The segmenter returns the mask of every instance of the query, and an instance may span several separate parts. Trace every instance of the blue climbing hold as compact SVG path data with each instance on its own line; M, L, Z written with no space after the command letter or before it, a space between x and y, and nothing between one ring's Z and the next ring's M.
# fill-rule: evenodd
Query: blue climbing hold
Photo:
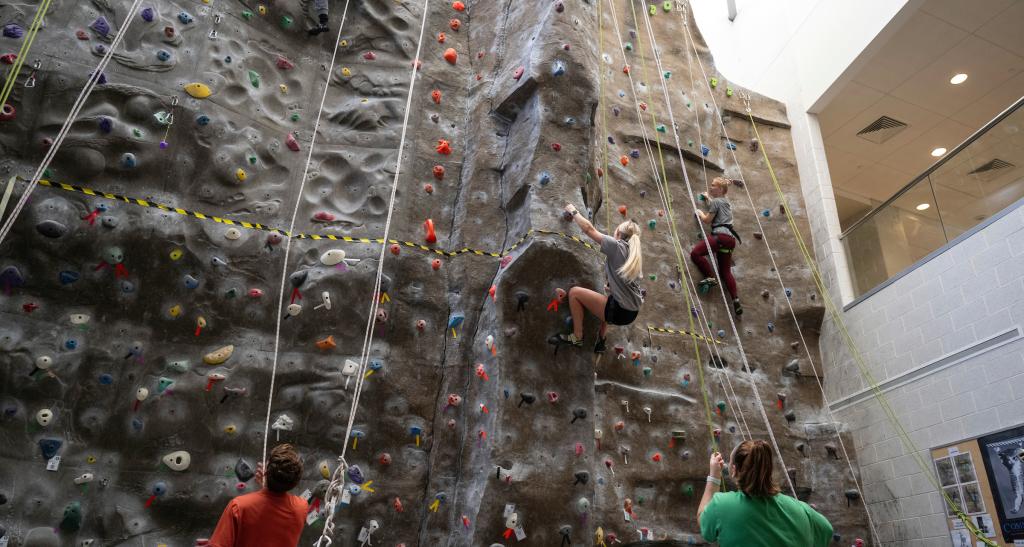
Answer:
M158 50L157 55L158 60L165 62L171 59L171 53L165 50Z
M725 330L723 329L721 329L717 331L717 334L718 338L723 339L725 338L726 334Z
M179 21L183 24L189 24L193 22L193 18L188 12L181 11L178 16Z
M731 142L727 142L727 145L726 145L729 150L736 150L737 148L736 144L730 141Z
M99 16L90 26L94 31L101 35L105 36L110 33L111 28L109 23L104 16Z
M24 35L24 29L20 26L14 23L10 23L3 26L3 36L7 38L11 38L15 39L20 38Z
M771 212L770 209L765 209L761 211L761 215L766 218L771 216Z
M564 63L561 61L554 61L552 68L552 74L555 76L560 76L565 74L566 70Z
M154 484L152 491L153 495L158 496L162 496L167 493L168 488L165 482L159 481Z
M707 146L702 144L701 147L701 154L705 157L709 156L710 150Z
M152 7L147 7L142 9L140 14L143 19L147 22L152 22L155 17L155 12Z
M59 274L59 280L62 285L68 285L77 282L81 276L77 272L71 271L61 271Z
M99 125L99 128L103 133L108 134L112 132L114 123L111 118L105 116L101 116L98 121Z
M63 445L63 441L59 439L47 438L43 438L38 441L43 457L48 460L54 457L62 446Z
M189 289L194 289L198 287L199 283L198 279L190 274L185 274L183 281L185 287Z
M551 181L551 177L549 173L547 172L543 172L540 174L539 181L541 185L541 186L545 186Z
M210 120L209 116L205 115L199 115L196 119L196 123L201 126L205 126L209 124Z
M634 149L630 151L630 156L634 159L638 159L640 156L640 152L638 149Z
M73 339L69 339L65 341L65 349L74 351L73 350L77 349L78 344L77 340Z
M134 169L137 165L137 160L134 154L130 153L125 153L121 159L121 166L127 169Z
M131 422L132 429L138 432L142 431L144 424L143 420L138 417L134 417Z
M111 374L107 373L104 373L99 376L98 380L101 385L111 385L114 380Z
M574 117L570 116L565 118L564 122L566 126L572 127L573 126L577 123L577 119Z
M375 372L379 372L383 367L383 363L378 360L373 360L369 365L369 369Z
M120 284L121 291L127 294L135 292L135 285L131 282L127 280L122 280Z
M785 291L787 298L790 298L792 295L792 291L790 288L786 288Z
M774 332L775 326L773 322L771 321L770 320L767 324L767 329L769 333L770 333Z

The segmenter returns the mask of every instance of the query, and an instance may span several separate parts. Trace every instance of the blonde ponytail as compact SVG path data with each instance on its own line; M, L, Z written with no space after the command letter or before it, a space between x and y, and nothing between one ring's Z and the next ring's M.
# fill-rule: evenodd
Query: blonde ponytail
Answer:
M627 221L619 225L618 230L619 234L627 241L629 250L627 258L623 265L616 272L627 281L633 281L642 277L642 257L640 237L640 228L635 222Z

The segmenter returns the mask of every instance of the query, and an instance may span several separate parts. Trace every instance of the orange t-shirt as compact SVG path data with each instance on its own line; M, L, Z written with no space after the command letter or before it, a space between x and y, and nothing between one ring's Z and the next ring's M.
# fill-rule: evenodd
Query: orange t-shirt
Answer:
M265 488L259 491L240 496L231 500L225 509L208 544L211 547L261 547L265 546L280 547L293 547L297 545L304 526L308 507L306 502L296 496L286 493L275 493Z

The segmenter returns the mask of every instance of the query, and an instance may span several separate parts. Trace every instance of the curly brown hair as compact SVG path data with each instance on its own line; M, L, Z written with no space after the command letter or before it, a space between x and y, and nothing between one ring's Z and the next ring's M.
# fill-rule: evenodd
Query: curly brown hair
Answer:
M298 454L291 444L284 443L276 446L271 450L266 468L266 487L273 492L286 492L296 487L300 481L303 470L303 464Z

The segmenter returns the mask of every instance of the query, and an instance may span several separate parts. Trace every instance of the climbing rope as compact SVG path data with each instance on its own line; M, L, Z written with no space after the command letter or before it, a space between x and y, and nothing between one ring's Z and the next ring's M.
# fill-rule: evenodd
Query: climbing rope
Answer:
M351 0L346 0L341 19L330 64L326 76L323 93L315 121L308 152L289 226L288 234L294 232L298 212L311 163L326 101L331 82L349 6ZM284 316L284 306L286 285L288 281L288 262L293 237L286 237L285 244L278 307L275 328L274 346L266 415L263 437L263 444L261 461L266 462L268 449L270 420L273 401L277 367L279 358L281 324Z
M4 87L0 91L0 107L6 105L18 77L43 21L50 6L52 0L43 0L37 9L36 13L30 26L12 67L5 81ZM0 214L2 214L2 209L0 209Z
M348 440L351 436L366 375L365 373L374 332L376 314L380 303L378 296L380 292L387 246L382 243L379 258L374 287L370 300L370 306L353 397L339 461L327 490L328 501L327 505L328 513L323 531L316 543L317 547L330 546L334 528L333 521L337 499L345 470L348 466L345 457L348 446ZM423 0L421 27L409 79L410 83L406 103L394 174L384 232L385 241L390 232L402 163L402 156L405 147L414 90L429 8L430 0Z
M765 409L745 352L743 347L742 340L731 313L728 313L729 303L724 287L719 283L719 289L726 308L730 326L736 341L744 369L748 375L758 408L766 427L767 432L782 468L786 468L784 459ZM694 214L697 215L698 211L694 198L694 193L686 169L675 121L664 78L659 78L666 98L668 111L673 128L681 169ZM652 50L660 75L664 72L656 45L652 41ZM796 491L789 474L785 472L786 481L792 494L796 498ZM708 235L702 223L699 223L703 241L708 242L708 248L712 247L709 242ZM716 261L712 260L711 262L715 275L719 275ZM649 16L645 18L646 25L650 25ZM672 213L670 208L669 213L670 223L672 220ZM630 1L631 7L635 10L634 3ZM653 36L649 29L649 33Z
M122 42L143 0L135 0L127 12L119 30L111 44L89 77L87 82L72 107L52 145L48 149L25 191L20 197L7 219L0 228L0 245L4 241L11 230L17 218L58 151L89 96L102 77L103 72L110 61L114 52Z
M619 50L621 54L633 97L633 102L647 155L652 170L652 174L657 178L659 171L654 162L654 154L650 144L640 107L640 101L636 93L636 86L628 67L628 61L614 5L611 0L607 0L613 23L614 32L619 44ZM718 451L718 441L714 434L715 429L700 352L699 345L695 343L694 346L696 367L698 372L699 382L705 410L705 420L714 451ZM674 244L673 247L680 272L684 272L679 246ZM684 292L688 311L693 309L688 290ZM694 332L696 328L694 324L692 313L688 313L690 332ZM659 186L659 192L668 212L670 209ZM668 223L673 224L670 215Z
M854 486L861 498L865 499L862 486L846 447L837 421L833 413L812 356L790 298L786 297L786 304L797 330L800 342L804 349L833 427L846 463L849 469ZM768 238L756 209L735 151L732 147L727 147L741 179L744 183L742 187L754 214L755 221L764 242L773 271L781 289L785 292L785 285ZM683 27L689 67L693 65L693 58L695 57L709 94L717 112L721 111L709 82L708 77L690 31L687 16L685 10L680 12ZM865 501L864 508L874 543L879 543L878 535L870 512ZM719 116L719 123L727 142L733 142L724 123ZM694 89L693 79L691 71L691 89ZM699 120L697 126L699 131L700 125Z
M606 211L606 233L613 233L614 231L611 225L611 208L609 200L608 181L610 177L608 157L607 124L607 118L606 105L601 104L604 99L604 80L606 67L603 58L604 52L603 17L603 3L599 1L598 6L599 48L598 79L599 83L597 107L598 113L601 118L602 143L602 165L603 181L602 201Z

